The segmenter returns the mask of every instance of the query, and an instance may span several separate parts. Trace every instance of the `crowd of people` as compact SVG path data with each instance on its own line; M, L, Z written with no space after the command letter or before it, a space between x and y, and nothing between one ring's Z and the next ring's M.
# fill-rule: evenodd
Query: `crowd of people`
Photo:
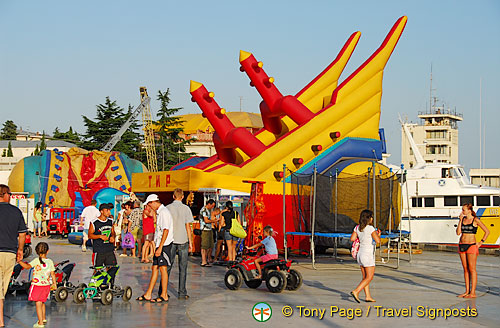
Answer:
M124 203L116 218L111 215L113 205L108 203L100 204L99 209L95 200L82 211L80 225L83 229L82 251L86 251L87 239L92 240L92 261L94 266L117 266L116 251L123 247L122 256L138 257L142 263L152 263L151 275L147 290L136 300L157 303L164 303L170 301L167 291L168 279L177 255L179 277L177 298L184 300L189 298L186 287L188 256L194 249L192 228L193 216L190 207L183 203L184 193L180 188L173 191L173 201L167 206L163 205L157 194L149 194L141 209L141 201L135 200ZM8 186L0 184L0 211L2 223L0 230L0 286L2 290L0 297L0 327L4 326L3 303L13 268L16 262L25 268L36 268L29 294L29 300L35 301L38 320L33 327L44 327L46 321L44 304L54 286L54 264L47 256L49 249L48 244L44 242L38 243L35 249L38 257L29 263L22 262L25 238L28 231L23 215L19 209L9 203L11 194ZM241 220L231 201L226 201L224 209L216 208L215 200L208 200L199 215L201 243L201 266L208 267L215 261L223 258L228 261L235 261L237 238L231 232L232 225L241 224ZM457 297L474 298L477 284L476 262L479 248L489 235L489 230L477 217L470 204L465 204L462 208L456 232L460 237L459 252L464 271L465 292ZM354 229L350 240L359 242L359 249L355 257L361 269L362 280L351 293L356 302L360 303L359 294L364 290L366 302L375 302L370 293L369 285L373 279L375 270L375 258L374 245L380 242L381 232L373 226L373 211L365 210L360 213L359 223ZM260 278L262 273L260 265L264 262L278 258L278 253L271 226L265 226L263 240L247 249L253 249L263 245L267 253L254 261ZM37 203L33 214L34 232L37 237L43 236L44 230L43 221L53 207L51 202L44 213L42 203ZM485 232L480 242L476 244L475 237L479 227ZM161 278L157 297L152 296L159 274Z

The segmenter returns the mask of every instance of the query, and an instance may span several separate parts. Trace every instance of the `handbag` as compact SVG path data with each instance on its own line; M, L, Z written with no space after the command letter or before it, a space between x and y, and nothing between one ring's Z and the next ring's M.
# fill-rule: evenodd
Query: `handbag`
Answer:
M135 240L133 235L131 232L127 232L124 236L121 244L122 248L135 248Z
M246 238L247 234L243 227L242 226L239 222L236 217L236 213L235 211L235 216L232 220L230 232L231 235L238 238Z
M353 259L357 259L357 255L359 251L360 243L359 238L355 238L357 239L352 243L351 252L351 254L353 258ZM358 224L355 228L355 229L359 227L359 225Z
M203 235L202 234L202 230L200 229L195 229L197 228L193 229L193 234L199 236Z

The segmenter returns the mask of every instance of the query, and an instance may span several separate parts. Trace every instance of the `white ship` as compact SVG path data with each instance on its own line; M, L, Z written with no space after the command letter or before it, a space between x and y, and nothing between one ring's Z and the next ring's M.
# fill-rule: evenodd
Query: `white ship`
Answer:
M426 163L423 158L406 124L401 122L405 134L409 141L417 164L412 168L407 168L406 180L402 188L403 206L401 228L405 230L411 230L411 238L413 243L458 244L459 238L456 234L456 228L459 221L458 217L461 211L461 205L471 203L477 215L490 231L490 234L482 247L500 247L500 189L475 185L471 184L469 179L461 165L437 163ZM480 241L484 234L479 228L475 240Z

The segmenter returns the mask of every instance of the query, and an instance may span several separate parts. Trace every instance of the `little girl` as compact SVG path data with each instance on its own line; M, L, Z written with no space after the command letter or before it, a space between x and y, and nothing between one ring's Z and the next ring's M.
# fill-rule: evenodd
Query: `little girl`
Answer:
M54 271L55 269L52 260L46 258L49 250L48 244L44 242L41 242L36 245L35 250L39 257L28 263L21 261L18 263L25 269L33 268L33 273L28 300L36 302L36 309L38 320L33 326L34 328L45 327L45 322L47 324L45 303L49 296L51 288L56 290L56 279Z
M273 237L272 238L273 231L272 227L268 225L268 226L264 227L263 233L265 237L261 242L254 245L250 247L246 246L247 249L252 249L260 247L261 245L265 246L266 255L260 257L255 260L255 264L259 274L255 279L262 279L262 273L260 263L266 262L270 260L277 259L278 257L278 252L277 248L276 243Z

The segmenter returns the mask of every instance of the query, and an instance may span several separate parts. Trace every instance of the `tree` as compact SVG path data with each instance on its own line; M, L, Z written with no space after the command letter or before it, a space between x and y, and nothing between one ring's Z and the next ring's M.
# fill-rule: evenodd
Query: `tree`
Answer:
M36 144L36 147L33 153L34 157L35 156L39 155L40 152L38 144Z
M105 103L97 105L97 111L95 121L83 115L84 123L87 129L86 133L82 136L81 147L88 150L101 149L120 128L132 114L133 108L130 104L126 113L124 113L124 109L117 105L115 101L111 101L109 97L106 97ZM141 147L141 135L137 132L139 125L135 118L128 130L123 134L121 139L112 150L123 152L132 158L142 160L143 154Z
M6 155L6 157L14 157L13 154L12 146L10 141L9 140L7 152Z
M173 116L182 109L182 107L170 108L168 106L170 102L170 92L168 88L165 92L158 91L157 99L161 101L161 106L157 113L158 119L155 123L158 128L156 134L158 138L157 151L158 166L162 168L162 170L168 170L173 166L193 155L192 153L186 153L185 146L189 144L189 141L183 139L178 135L183 132L182 123L186 122L182 120L177 116Z
M42 138L40 144L39 151L41 152L47 148L47 146L45 136L45 132L43 132Z
M66 132L60 132L58 127L55 128L53 135L53 139L59 140L63 140L69 142L77 144L80 142L80 137L78 133L73 131L72 127L70 126L68 131Z
M1 130L0 135L0 139L5 140L16 140L17 134L17 127L12 120L8 120L3 124L3 128Z
M6 157L7 153L7 150L4 148L3 150L2 157Z

